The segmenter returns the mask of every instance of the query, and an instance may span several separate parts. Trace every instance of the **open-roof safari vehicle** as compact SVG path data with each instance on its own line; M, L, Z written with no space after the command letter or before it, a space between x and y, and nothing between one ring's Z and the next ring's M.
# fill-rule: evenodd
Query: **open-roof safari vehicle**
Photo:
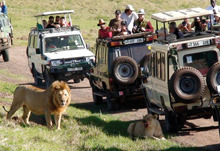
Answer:
M79 29L80 26L72 25L71 16L70 14L74 12L73 10L64 10L66 11L45 12L34 16L39 20L42 21L42 23L37 23L37 27L31 29L29 36L29 40L27 50L28 64L33 75L34 79L36 85L41 85L44 79L47 87L55 80L63 80L67 81L73 79L76 84L86 77L88 72L93 68L92 64L94 57L93 53L87 49L87 46L84 41ZM48 16L54 16L56 15L64 15L67 21L66 15L69 21L69 26L65 27L53 28L45 28L43 25L43 18L46 17L46 20L48 20Z
M166 127L169 132L177 132L185 123L186 119L193 118L211 118L212 115L215 121L218 119L212 107L213 102L219 102L220 98L218 95L220 91L220 63L219 40L218 42L219 37L211 33L201 32L190 32L182 39L175 39L168 41L166 39L162 41L155 40L152 45L151 52L147 56L148 63L143 73L146 78L143 82L146 104L147 102L148 113L165 114L166 123ZM199 8L194 8L182 10L174 11L152 14L152 19L156 20L157 26L158 28L158 22L162 23L164 27L170 22L181 20L188 18L192 18L206 16L211 16L210 11Z
M0 28L1 32L0 37L0 55L2 55L4 62L8 62L9 60L9 53L8 49L10 48L13 43L13 28L11 22L10 24L10 20L6 14L2 13L0 13Z
M153 38L153 34L149 32L140 33L131 35L119 36L115 36L110 39L96 39L96 61L94 67L94 72L90 76L90 82L92 89L93 93L93 97L95 104L101 104L103 100L103 96L107 98L107 102L108 110L119 110L119 105L121 101L126 101L127 97L131 98L133 96L143 96L141 89L141 67L145 64L144 60L146 54L150 53L150 46L152 42Z

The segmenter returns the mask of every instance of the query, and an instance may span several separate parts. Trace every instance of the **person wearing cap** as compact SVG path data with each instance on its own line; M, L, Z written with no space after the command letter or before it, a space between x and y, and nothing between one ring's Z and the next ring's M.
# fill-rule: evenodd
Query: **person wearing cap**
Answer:
M102 19L100 19L98 24L96 25L99 26L100 26L100 28L98 32L98 38L103 38L101 39L105 38L112 37L112 32L111 32L107 29L110 27L106 27L106 25L104 24L106 24L104 20Z
M7 15L7 8L6 3L7 2L3 1L2 2L1 12Z
M125 10L121 15L121 19L127 22L127 27L130 32L132 32L133 27L135 20L139 19L138 18L138 16L136 12L134 12L134 7L133 9L132 5L127 5Z
M53 16L49 16L49 20L47 25L46 28L58 28L60 26L55 25L54 22L54 17Z
M115 16L115 18L110 20L109 27L109 31L111 31L113 36L116 36L121 30L121 23L122 19L120 18L121 16L121 11L120 10L116 10L115 13L116 18Z
M215 20L213 24L213 26L219 26L220 24L220 13L217 13L215 16Z
M128 35L132 33L128 30L127 26L127 22L126 21L122 21L121 24L121 30L120 34L119 32L117 36L124 35Z
M172 34L176 35L176 38L179 39L184 38L183 33L180 31L178 29L175 22L171 22L170 24L169 22L169 33Z
M154 28L152 26L151 22L149 20L145 19L144 15L146 14L144 10L145 9L140 9L137 14L138 14L138 18L134 23L133 31L134 33L143 32L154 32Z
M182 31L184 33L185 33L193 31L193 29L191 27L191 23L190 23L188 18L186 18L186 20L185 18L183 22L179 24L178 29Z

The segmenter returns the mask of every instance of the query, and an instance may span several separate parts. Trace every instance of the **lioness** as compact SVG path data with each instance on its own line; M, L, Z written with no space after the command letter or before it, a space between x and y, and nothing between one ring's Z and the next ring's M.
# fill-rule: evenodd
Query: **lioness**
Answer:
M55 118L55 121L57 129L60 129L61 118L62 114L70 103L71 101L71 96L70 89L66 82L62 81L56 81L52 83L50 87L49 87L45 90L32 86L19 86L15 89L13 101L10 109L7 114L7 119L11 119L12 115L22 106L23 106L23 114L22 119L23 119L25 123L29 124L29 118L32 111L35 114L40 115L45 114L46 120L46 121L48 128L51 128L52 126L51 114L53 114Z
M145 116L144 116L142 121L134 122L136 123L131 123L128 128L127 131L129 134L129 138L130 136L133 140L136 137L149 137L155 139L162 138L160 139L165 139L159 122L157 119L158 115L155 115L149 114Z

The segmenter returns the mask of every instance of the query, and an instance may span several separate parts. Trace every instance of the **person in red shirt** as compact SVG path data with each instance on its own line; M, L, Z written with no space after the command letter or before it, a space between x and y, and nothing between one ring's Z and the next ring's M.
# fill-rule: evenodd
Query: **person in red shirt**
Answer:
M112 37L112 32L111 32L107 29L110 27L106 27L105 22L103 19L100 19L98 24L96 25L99 26L100 26L100 28L98 32L98 38L105 38Z

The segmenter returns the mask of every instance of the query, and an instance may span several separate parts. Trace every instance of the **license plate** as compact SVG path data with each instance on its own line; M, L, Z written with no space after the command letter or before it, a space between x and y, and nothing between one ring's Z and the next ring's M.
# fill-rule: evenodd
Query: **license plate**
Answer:
M124 40L124 44L129 44L140 43L144 41L144 39L142 38L135 38L137 39L132 39Z
M195 42L187 43L188 48L197 47L201 46L210 45L210 40L205 40L203 41L199 41Z
M67 71L79 71L84 69L81 67L76 67L74 68L67 68Z

